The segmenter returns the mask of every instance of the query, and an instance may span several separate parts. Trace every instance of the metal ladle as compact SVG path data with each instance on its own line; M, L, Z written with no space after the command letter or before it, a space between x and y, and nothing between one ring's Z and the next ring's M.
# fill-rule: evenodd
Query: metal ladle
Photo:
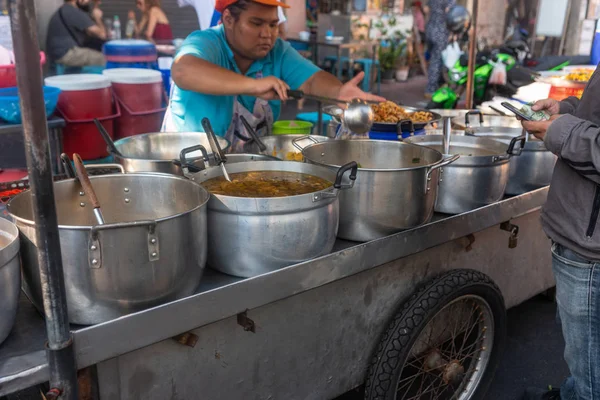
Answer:
M99 225L106 224L101 210L100 204L92 185L86 169L81 158L79 154L73 153L73 158L79 181L90 202L92 205L94 214Z
M342 118L345 126L351 131L355 133L362 134L369 132L374 121L374 113L369 104L379 104L379 102L358 99L354 99L349 102L338 99L331 98L320 96L310 95L298 90L288 90L288 96L297 99L307 98L326 103L339 105L340 104L346 104L346 109L343 110Z
M95 119L93 120L98 130L109 148L110 152L111 152L119 157L125 158L117 148L114 142L104 127L100 122L98 119Z
M215 134L213 130L209 120L205 116L201 122L207 136L216 161L221 168L223 175L228 182L231 182L231 180L225 166L227 159L219 144Z

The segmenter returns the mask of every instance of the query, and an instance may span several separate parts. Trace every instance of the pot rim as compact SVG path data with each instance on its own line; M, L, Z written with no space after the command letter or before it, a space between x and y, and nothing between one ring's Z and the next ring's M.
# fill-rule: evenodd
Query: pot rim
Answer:
M205 134L205 132L151 132L138 135L131 136L119 139L114 142L116 148L120 151L119 146L126 142L135 140L136 138L147 137L162 135L171 133L172 134L176 134L182 136L191 136L197 134ZM131 157L124 154L121 156L116 155L109 147L109 154L115 158L115 162L117 159L143 161L158 163L172 163L173 159L155 159ZM223 137L218 137L228 143L226 147L221 148L224 152L230 148L231 144L228 140ZM212 154L212 150L209 146L205 149L209 155ZM189 160L199 160L203 157L196 157L194 158L189 158ZM183 150L184 148L179 150Z
M437 153L439 155L439 159L433 163L425 165L421 165L413 167L387 169L381 168L364 168L359 166L358 171L373 172L396 172L411 171L430 168L445 159L441 152L427 147L427 150ZM319 143L314 143L303 148L302 153L303 157L308 160L313 164L330 168L340 168L342 165L330 164L315 160L306 156L304 151L314 146L324 145L328 145L331 143L343 142L342 140L332 140ZM371 143L382 143L388 146L400 145L401 146L416 146L421 148L425 146L419 146L415 144L397 141L363 139L359 140L349 140L344 142L356 142L367 141Z
M17 226L10 221L4 218L0 218L0 235L5 237L9 239L9 243L5 246L0 248L0 269L4 267L18 254L20 249L19 232Z
M128 173L126 174L114 174L90 176L90 180L117 177L150 177L174 179L184 181L197 186L206 194L205 199L196 206L186 211L170 215L166 217L151 219L157 223L173 219L192 213L205 206L206 206L210 199L210 193L199 184L183 177L175 175L163 173ZM11 204L17 199L31 192L31 188L19 194L9 201L7 208L11 217L16 221L24 225L36 227L35 221L23 218L14 214L11 210ZM71 230L89 230L100 225L72 225L58 224L58 229ZM60 185L64 182L71 182L76 179L68 179L54 182L54 185ZM137 221L128 221L124 224L132 224ZM127 225L117 229L129 228Z
M510 161L510 157L503 159L497 159L501 156L507 155L508 144L504 152L491 155L477 155L473 156L465 155L460 155L460 158L453 163L444 168L475 166L492 166L501 165ZM426 147L434 143L420 143L423 142L435 142L436 146L441 145L443 139L443 135L423 135L404 139L406 141ZM458 135L459 138L469 141L481 141L487 144L491 147L499 147L505 144L503 142L489 138L465 135Z
M322 190L298 195L278 197L244 197L212 194L209 203L209 209L223 211L233 209L235 213L253 213L276 214L289 212L289 210L301 210L319 208L338 199L340 189L335 189L334 184L336 173L324 167L311 164L292 161L249 161L245 162L232 164L228 169L229 174L241 172L278 171L300 173L317 176L330 181L331 185ZM190 178L199 184L222 175L220 167L213 167L190 175ZM316 175L308 171L303 172L297 171L304 168L321 170L322 174ZM266 204L272 205L270 212L260 211ZM314 198L323 193L331 194L318 199ZM276 165L279 168L264 168ZM234 203L235 208L228 207ZM216 207L220 202L223 206ZM205 176L210 173L210 177Z

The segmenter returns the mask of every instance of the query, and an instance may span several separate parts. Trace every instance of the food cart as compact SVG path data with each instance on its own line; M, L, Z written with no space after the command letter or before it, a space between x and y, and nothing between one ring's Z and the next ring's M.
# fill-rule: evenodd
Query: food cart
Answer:
M366 382L366 399L423 398L429 394L467 399L481 397L489 384L503 347L506 319L504 311L554 286L548 242L539 223L540 209L547 196L547 188L539 188L456 215L436 213L429 223L361 243L337 239L327 254L245 279L207 269L192 295L87 326L67 324L65 289L52 192L51 174L44 134L44 121L34 114L41 98L34 88L41 85L40 71L30 67L19 72L19 84L22 89L29 171L36 209L37 239L42 252L38 258L45 315L45 319L22 292L13 332L0 346L0 397L50 380L47 398L78 398L93 399L234 399L250 397L260 399L333 398ZM15 29L17 60L26 66L28 60L21 49L36 42L33 29ZM33 17L31 1L16 1L13 17L21 27ZM81 268L101 268L92 242L89 264L83 261ZM158 250L150 229L148 251L151 257L157 257Z

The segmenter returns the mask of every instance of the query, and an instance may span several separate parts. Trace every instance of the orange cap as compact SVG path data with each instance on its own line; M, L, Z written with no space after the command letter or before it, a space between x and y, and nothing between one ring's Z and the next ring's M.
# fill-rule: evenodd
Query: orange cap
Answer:
M239 0L216 0L215 5L215 10L221 13L228 7L233 4ZM274 7L279 6L283 8L290 8L290 6L286 4L281 1L273 0L251 0L257 3L265 5Z

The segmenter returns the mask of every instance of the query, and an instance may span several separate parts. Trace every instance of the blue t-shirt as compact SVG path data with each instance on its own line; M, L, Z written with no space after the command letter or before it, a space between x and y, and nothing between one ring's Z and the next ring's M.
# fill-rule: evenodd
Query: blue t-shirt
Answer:
M171 111L174 123L179 131L203 131L201 120L205 117L209 118L216 135L224 136L232 120L235 96L216 96L183 90L175 86L171 100ZM274 76L284 81L293 89L297 89L320 69L303 57L286 42L277 38L274 47L265 58L253 62L245 76L253 78L262 75L263 77ZM241 73L235 62L233 54L226 40L223 25L203 31L197 31L188 36L178 52L177 56L192 55L232 71ZM239 96L239 100L249 111L253 110L256 98L252 96ZM279 117L281 106L281 101L268 101L273 111L275 121Z

